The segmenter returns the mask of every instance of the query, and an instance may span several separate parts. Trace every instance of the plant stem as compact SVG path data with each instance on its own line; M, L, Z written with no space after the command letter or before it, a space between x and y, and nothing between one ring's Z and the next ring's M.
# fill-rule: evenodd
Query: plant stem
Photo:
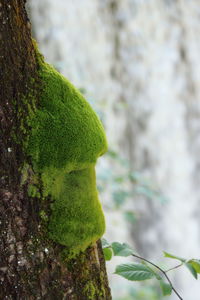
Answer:
M148 260L144 258L134 254L132 254L132 256L144 261L150 264L156 268L164 275L171 287L174 292L180 300L184 300L183 299L178 293L175 288L174 288L170 279L166 273L167 272L170 270L166 271L165 271L155 264Z
M178 268L182 266L184 264L182 263L178 265L167 270L164 272L166 273L173 270Z

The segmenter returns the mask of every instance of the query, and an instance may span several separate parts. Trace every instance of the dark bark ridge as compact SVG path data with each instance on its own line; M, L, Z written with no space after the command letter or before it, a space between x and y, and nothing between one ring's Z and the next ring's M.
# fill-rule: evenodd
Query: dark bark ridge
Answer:
M47 239L43 220L38 214L47 204L38 197L30 197L27 192L33 173L29 159L23 151L23 146L29 127L26 121L30 108L34 105L33 100L38 98L39 91L36 60L34 47L31 39L30 24L26 13L24 0L0 0L0 217L0 235L1 239L0 248L0 299L78 299L111 299L100 242L86 250L75 259L68 261L63 261L61 255L63 247ZM26 180L23 180L24 166L28 164ZM40 189L40 181L39 174L33 174L38 177L38 185Z

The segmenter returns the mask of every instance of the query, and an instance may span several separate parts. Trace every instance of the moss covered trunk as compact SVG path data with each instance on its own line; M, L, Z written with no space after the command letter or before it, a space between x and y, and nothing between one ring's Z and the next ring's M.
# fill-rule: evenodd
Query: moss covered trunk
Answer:
M38 76L38 69L35 51L31 38L30 25L26 12L24 0L0 0L0 121L0 239L0 299L81 299L111 299L100 241L75 258L70 260L63 256L63 247L48 239L45 227L46 212L50 211L49 206L51 199L41 199L42 185L40 175L33 170L31 162L24 150L24 144L30 129L27 120L32 107L38 106L40 93L40 84ZM31 196L29 189L32 184L33 177L36 182L39 192ZM40 213L45 211L45 215Z

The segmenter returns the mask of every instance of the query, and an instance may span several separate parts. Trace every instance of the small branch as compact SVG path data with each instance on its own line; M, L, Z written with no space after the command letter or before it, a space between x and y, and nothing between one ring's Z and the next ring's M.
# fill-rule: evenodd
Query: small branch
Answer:
M164 272L166 273L173 270L178 268L182 266L184 264L182 263L178 265L167 270Z
M166 273L167 272L170 270L166 271L165 271L155 264L148 260L144 258L134 254L132 254L132 256L144 261L150 264L156 268L164 275L171 287L174 292L180 300L183 300L183 298L181 297L173 286L173 285L170 279ZM175 268L180 266L181 265L175 267Z

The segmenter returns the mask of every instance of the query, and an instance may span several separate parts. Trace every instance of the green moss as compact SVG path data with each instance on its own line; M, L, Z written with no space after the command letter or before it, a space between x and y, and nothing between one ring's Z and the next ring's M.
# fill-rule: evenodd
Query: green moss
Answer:
M40 99L39 106L31 123L32 128L32 134L29 141L28 150L32 157L35 168L39 170L43 170L50 167L60 168L64 168L68 171L72 170L86 168L90 163L94 164L99 156L104 153L107 147L103 128L101 123L89 104L83 97L77 89L51 66L42 62L40 65L40 76L43 87L42 94Z
M28 173L29 165L28 164L24 164L24 165L21 169L21 185L22 185L27 181L28 177Z
M33 197L38 197L39 198L41 196L39 192L37 187L35 185L31 184L29 184L28 189L28 194L29 196L35 198Z
M59 179L61 184L58 188L58 183L55 184L55 189L52 190L52 197L57 200L52 205L52 213L49 226L50 233L50 237L57 242L66 245L71 249L80 251L85 249L103 235L105 227L104 218L100 203L98 197L95 180L95 174L94 165L86 169L73 171L69 173L64 173L62 179L60 176Z
M42 210L39 212L40 218L41 218L43 222L47 222L48 220L48 216L44 210Z
M26 145L27 154L31 157L33 167L36 172L41 174L43 189L43 196L50 195L53 200L51 207L52 212L49 221L49 237L58 243L66 246L69 251L76 253L84 250L90 245L101 237L105 229L105 223L100 201L99 203L96 187L95 170L94 168L97 158L107 150L107 145L104 130L100 121L88 103L76 88L52 67L44 62L40 54L38 54L39 69L39 73L41 84L41 95L36 109L30 114L29 125L32 129Z
M94 300L95 298L96 291L95 287L91 281L88 281L90 282L86 282L88 283L86 284L84 289L83 292L84 295L88 297L86 298L89 300L89 299Z
M101 286L100 287L95 284L96 283L92 281L88 281L85 286L83 290L83 294L88 298L86 299L90 299L93 300L97 298L97 296L102 298L103 299L105 299L106 292L105 291L104 284L105 278L104 281L101 282Z
M106 294L104 282L105 282L105 275L101 270L100 275L101 289L100 293L99 291L100 296L102 296L104 300Z

